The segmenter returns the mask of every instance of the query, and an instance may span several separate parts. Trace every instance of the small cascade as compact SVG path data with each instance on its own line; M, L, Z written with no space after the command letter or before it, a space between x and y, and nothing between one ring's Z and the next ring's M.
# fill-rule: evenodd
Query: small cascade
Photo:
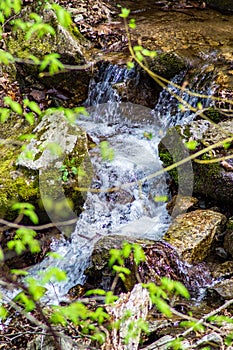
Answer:
M154 200L161 196L168 195L167 180L165 173L159 176L152 175L163 168L158 156L157 146L162 136L161 123L166 127L172 124L193 120L192 113L178 111L178 101L166 91L162 92L155 111L143 106L120 102L120 98L111 85L136 77L136 72L110 64L101 68L97 79L90 83L89 96L86 102L89 117L78 117L77 124L85 130L93 145L89 152L90 159L92 166L91 185L86 194L86 198L82 212L69 242L64 240L53 245L52 249L63 257L55 261L51 258L47 258L37 266L31 269L31 273L35 274L38 270L45 270L50 266L56 266L67 272L68 280L62 283L47 286L48 291L47 296L49 300L55 303L65 295L72 286L85 281L84 272L88 265L94 245L100 237L108 235L123 235L145 239L160 240L168 227L170 220L166 210L166 204ZM103 159L101 151L101 141L107 141L109 149L113 151L114 156L111 161ZM182 98L192 105L196 105L200 100L204 107L208 105L210 101L202 101L198 98L182 93ZM174 79L175 84L181 84L184 79L184 73ZM200 82L197 77L193 83L193 89L200 87ZM210 86L203 85L202 91L210 94ZM175 93L179 93L176 88L171 87Z
M172 83L167 86L161 93L157 104L155 108L155 114L163 126L165 130L169 127L180 124L189 123L198 115L198 112L194 112L189 109L188 106L195 108L200 104L203 109L208 108L212 102L211 97L214 93L213 76L213 71L208 71L208 66L204 66L191 74L193 77L189 78L190 72L182 72L173 78ZM181 107L182 103L174 95L178 96L183 101L188 104L184 105L184 109ZM209 96L209 98L203 98L199 96L191 95L195 93ZM182 86L189 90L191 94L183 90ZM172 84L178 85L180 88L176 87Z
M136 78L137 74L134 69L129 70L125 67L122 67L108 63L104 63L100 68L98 73L96 77L92 79L89 86L88 97L85 103L85 107L95 106L103 103L120 101L120 98L116 90L112 86L116 84L124 82L132 78Z

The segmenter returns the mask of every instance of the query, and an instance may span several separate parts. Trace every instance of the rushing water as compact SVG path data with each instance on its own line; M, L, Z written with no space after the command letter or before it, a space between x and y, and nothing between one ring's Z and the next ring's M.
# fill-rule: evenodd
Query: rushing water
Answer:
M52 248L63 257L55 261L50 258L44 260L40 265L30 270L34 275L38 269L45 270L50 266L56 266L66 271L68 278L65 282L48 285L48 298L54 302L59 299L73 286L78 283L83 283L85 279L84 272L88 264L91 253L95 243L102 235L117 234L155 240L160 240L169 224L169 219L164 203L153 200L162 195L168 195L168 189L166 183L166 175L146 177L161 169L161 163L158 157L157 146L168 125L193 118L189 114L182 117L180 113L174 113L174 109L177 109L177 103L166 91L162 92L155 110L129 103L121 103L120 98L111 85L136 76L134 71L129 72L126 68L110 65L99 73L98 81L91 81L88 100L86 101L89 117L82 117L77 119L77 124L83 128L96 146L89 151L90 160L92 165L90 190L87 191L83 211L78 220L76 228L71 237L70 241L62 241L55 243ZM114 154L113 160L103 160L100 145L102 141L108 141L108 149L112 150ZM179 84L185 76L180 75L173 80ZM185 95L186 100L194 104L197 100ZM177 94L176 88L171 87Z

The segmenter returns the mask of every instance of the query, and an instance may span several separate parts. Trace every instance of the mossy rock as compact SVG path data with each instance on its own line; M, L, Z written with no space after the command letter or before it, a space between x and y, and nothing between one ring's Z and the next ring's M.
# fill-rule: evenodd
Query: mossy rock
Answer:
M0 145L0 151L2 155L0 159L0 216L9 219L15 218L16 213L11 210L11 206L16 202L29 202L33 203L38 202L39 194L38 183L38 179L33 172L29 172L25 169L20 169L16 163L21 150L21 143L17 140L20 135L30 133L33 127L28 124L23 118L13 115L5 122L0 124L0 131L4 141Z
M36 3L27 6L21 12L21 18L25 21L31 21L28 15L34 10L43 18L44 23L49 24L55 29L55 35L47 34L40 38L36 35L32 35L30 39L26 40L24 32L20 30L13 32L7 37L6 42L7 50L14 56L24 60L28 60L31 54L41 60L46 54L57 53L60 55L60 61L64 64L71 65L84 66L84 69L68 70L58 74L53 75L45 74L40 74L38 66L26 63L21 63L16 65L18 74L18 79L21 79L23 84L31 83L38 80L49 87L54 87L63 91L67 91L69 94L77 96L77 103L81 103L86 99L91 72L85 68L90 52L91 44L83 37L74 24L71 25L69 29L62 27L58 22L55 14L53 10L43 6L34 9Z
M162 76L163 78L170 79L172 78L186 68L186 64L184 60L179 57L178 55L171 53L158 53L157 57L149 62L149 67L151 71L157 74Z
M186 176L189 180L193 174L193 184L190 180L190 186L193 186L193 192L198 195L213 199L220 204L225 204L232 207L233 199L233 163L231 158L224 162L207 163L217 157L231 156L233 153L233 141L229 144L228 142L227 148L220 145L213 150L205 153L198 157L203 163L197 162L194 160L187 161L192 164L192 174L187 172ZM182 154L182 148L187 150L185 143L196 140L197 146L194 150L188 149L188 155L192 155L196 152L232 136L233 132L233 120L215 124L211 124L205 121L197 121L187 125L174 127L169 129L166 136L162 139L159 145L159 155L165 167L169 166L176 162L185 158L185 154ZM183 176L177 176L177 170L179 167L171 170L170 174L173 178L178 186L183 185L184 181L188 181L185 177L185 171L183 172ZM187 183L185 188L189 189L188 182Z
M41 121L34 130L22 120L19 127L13 132L12 138L5 139L5 144L0 147L4 155L0 161L1 172L0 181L0 212L1 216L11 220L15 218L15 213L11 211L11 207L14 202L29 202L35 206L42 222L45 222L52 219L59 221L77 218L81 211L85 198L85 192L80 192L76 189L81 186L88 188L90 184L92 173L92 168L88 154L86 134L80 129L68 123L63 114L60 112L49 115L45 115ZM36 135L36 138L31 140L22 153L21 145L14 146L15 141L20 134L32 132ZM63 163L68 171L67 181L62 181L62 171L59 170ZM74 169L78 171L80 165L87 172L82 176L75 174ZM48 209L49 204L46 200L50 201L52 205L52 210ZM62 154L56 152L56 147ZM49 148L50 144L53 146L51 150ZM71 171L73 166L73 174Z

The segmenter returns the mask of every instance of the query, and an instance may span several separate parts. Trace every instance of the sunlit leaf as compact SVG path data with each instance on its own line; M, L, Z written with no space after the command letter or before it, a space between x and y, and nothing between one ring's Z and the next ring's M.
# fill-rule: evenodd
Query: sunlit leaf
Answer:
M121 13L118 15L123 18L127 18L128 17L130 13L130 9L125 8L121 8Z
M198 142L194 140L191 140L185 143L185 147L189 149L190 150L195 150L198 145Z
M168 196L164 195L160 195L162 196L155 196L154 199L155 202L167 202L168 198Z

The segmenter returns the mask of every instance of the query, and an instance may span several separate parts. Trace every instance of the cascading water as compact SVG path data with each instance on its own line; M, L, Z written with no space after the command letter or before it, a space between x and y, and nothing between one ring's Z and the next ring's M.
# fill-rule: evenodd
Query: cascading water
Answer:
M214 93L213 76L213 71L209 71L207 66L203 66L194 72L191 80L187 80L186 77L187 72L182 72L175 77L171 82L175 85L169 84L168 87L161 92L158 102L155 108L155 113L157 117L161 122L165 130L169 127L180 124L191 122L197 116L200 111L193 111L188 107L195 108L200 104L202 110L211 105L211 97ZM185 91L185 88L191 92L209 96L209 98L203 98L199 96L191 94ZM183 102L178 101L175 95L179 97ZM184 109L180 106L183 105ZM184 86L184 88L178 88Z
M149 176L161 169L161 163L158 156L157 146L163 134L159 120L165 120L165 124L169 124L166 119L172 115L171 111L174 107L174 99L169 97L166 92L162 92L158 105L154 111L145 107L128 103L121 103L116 91L112 88L112 84L120 82L135 75L134 71L129 72L126 68L110 65L99 75L99 81L90 84L89 99L85 102L88 107L89 117L81 117L77 119L77 124L83 128L96 146L91 149L89 153L92 166L92 182L89 190L87 191L83 211L78 220L76 227L69 242L64 240L57 243L52 247L63 258L55 261L50 258L46 259L38 266L31 269L31 273L35 274L38 270L46 270L48 266L56 266L66 271L68 278L66 282L47 286L48 290L47 297L53 302L62 297L74 284L83 283L85 279L84 272L88 264L91 253L95 243L101 236L115 234L160 240L169 224L169 220L164 203L157 203L154 199L159 196L168 194L168 189L166 183L166 175L154 176ZM113 150L114 156L112 161L104 160L100 145L102 141L108 141L108 149ZM179 82L180 76L174 82ZM179 123L182 116L178 116Z

